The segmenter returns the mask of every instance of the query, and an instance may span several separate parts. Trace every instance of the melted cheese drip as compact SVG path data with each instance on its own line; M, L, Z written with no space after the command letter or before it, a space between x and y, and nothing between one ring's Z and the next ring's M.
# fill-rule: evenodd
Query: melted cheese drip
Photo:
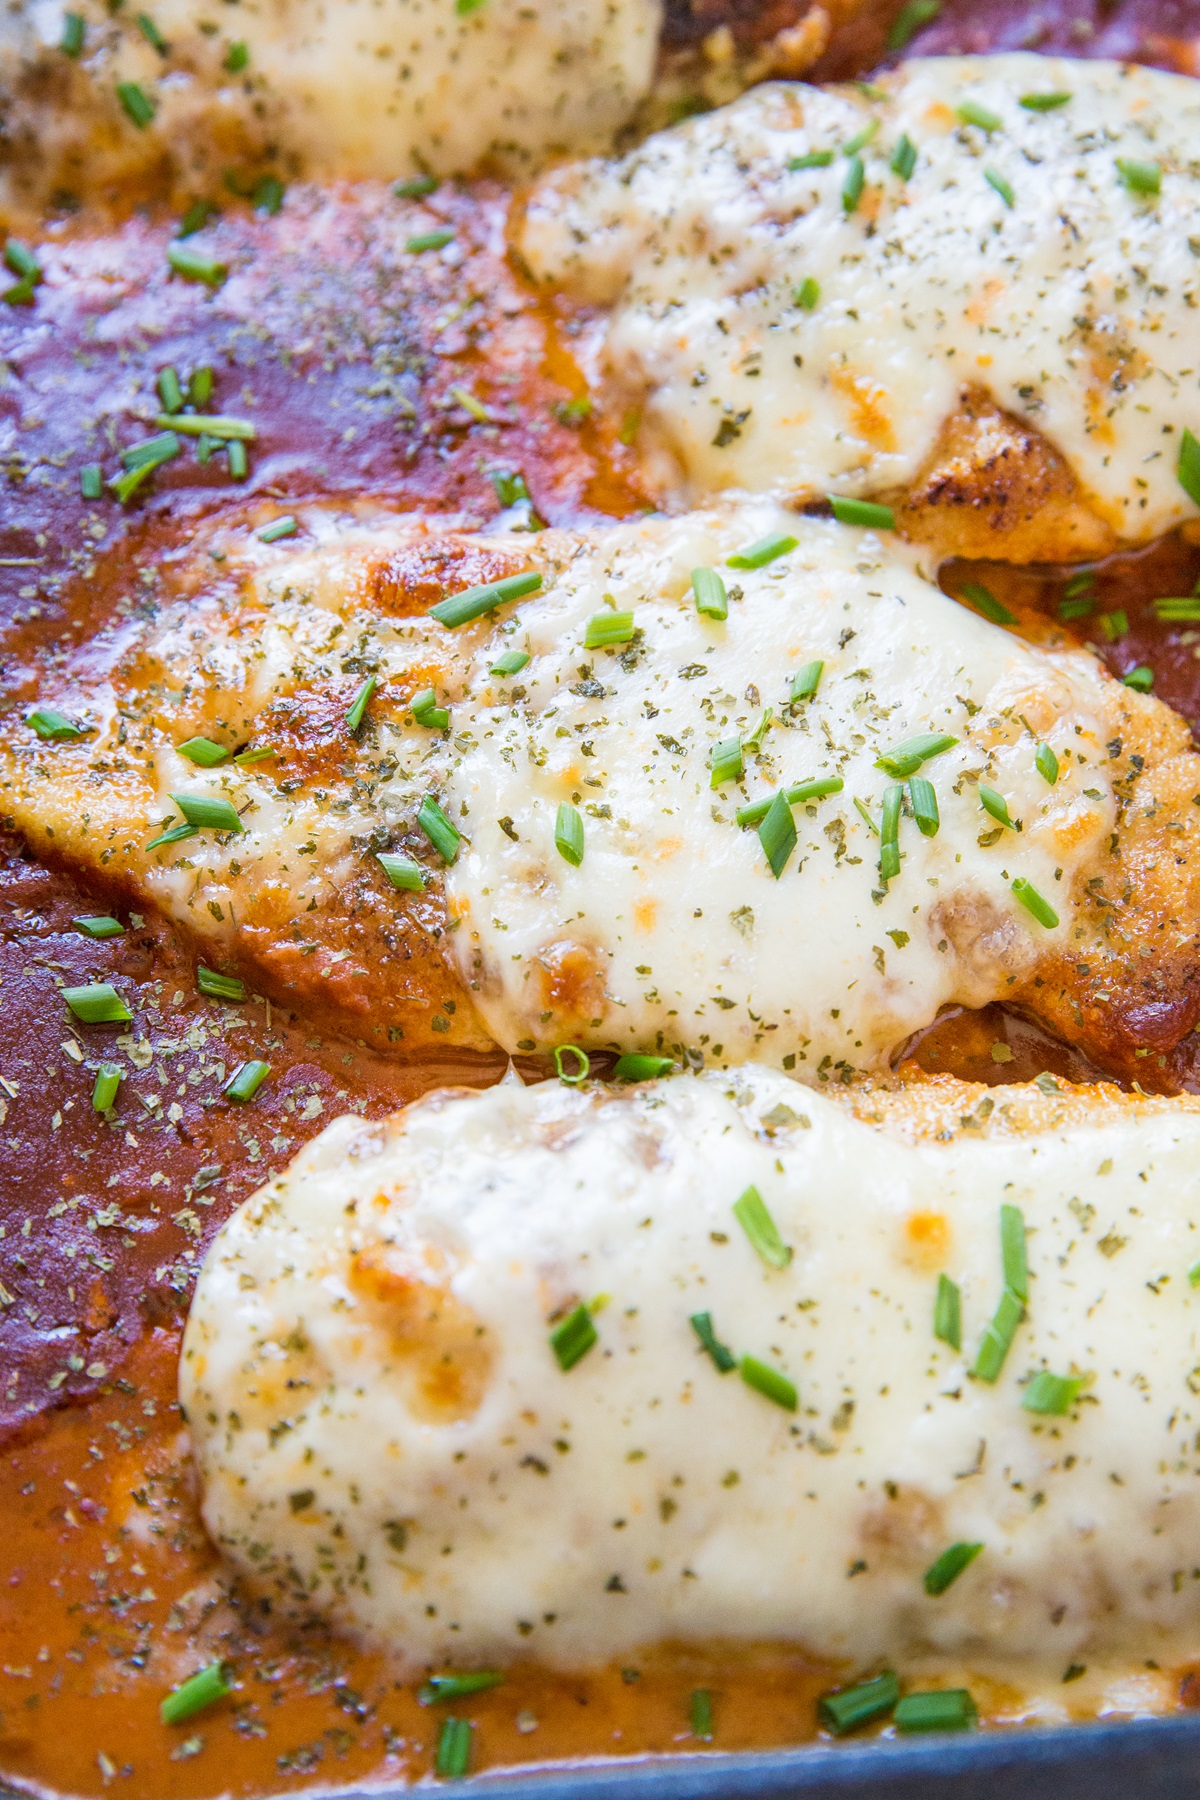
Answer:
M994 1089L964 1132L916 1142L753 1066L619 1093L508 1085L474 1096L436 1096L382 1124L338 1120L224 1226L202 1268L185 1340L180 1389L200 1461L207 1526L240 1569L287 1610L315 1610L421 1668L528 1657L556 1666L590 1665L658 1640L784 1639L853 1667L993 1663L1020 1686L1096 1656L1182 1658L1200 1622L1195 1543L1200 1524L1200 1326L1186 1275L1200 1238L1200 1116L1188 1106L1097 1100L1092 1122L1016 1130L1025 1091ZM1029 1307L994 1385L967 1374L1001 1293L1000 1204L1021 1208L1028 1231ZM799 1409L787 1412L702 1353L688 1318L702 1311L735 1354L756 1356L798 1387ZM793 1255L782 1270L760 1260L731 1209L753 1182ZM565 1373L547 1341L554 1317L594 1297L597 1345ZM1082 1397L1060 1418L1023 1410L1028 1380L1039 1369L1083 1377ZM963 1354L932 1336L936 1278L944 1271L962 1288ZM938 1599L923 1592L922 1573L954 1542L982 1543L979 1559Z
M728 107L658 135L622 160L556 172L534 191L520 239L523 254L540 279L608 309L598 347L600 371L641 411L660 480L692 497L734 486L804 496L834 490L857 496L904 486L915 478L964 387L979 387L1059 448L1096 511L1127 541L1146 540L1195 512L1175 477L1182 428L1200 429L1195 313L1200 290L1200 196L1193 150L1200 123L1200 95L1193 81L1147 68L1007 54L914 61L880 80L884 97L795 85L760 87ZM862 201L847 215L842 198L850 166L841 148L870 127ZM1117 159L1161 164L1161 196L1146 197L1123 186ZM905 135L918 152L915 171L906 182L889 165ZM1023 109L1020 96L1060 91L1072 98L1049 113ZM996 130L963 123L956 109L967 102L999 118ZM789 160L830 151L828 166L788 171ZM798 297L809 279L820 289L811 310ZM1011 208L987 176L1012 189Z

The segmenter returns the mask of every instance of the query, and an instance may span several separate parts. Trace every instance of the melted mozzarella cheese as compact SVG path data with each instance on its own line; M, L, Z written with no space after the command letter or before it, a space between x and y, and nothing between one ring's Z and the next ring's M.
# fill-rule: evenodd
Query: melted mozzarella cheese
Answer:
M1033 1132L1010 1127L1032 1109L1023 1090L984 1091L961 1089L978 1111L939 1141L874 1127L782 1077L753 1067L617 1093L504 1084L484 1094L435 1096L380 1124L338 1120L226 1224L203 1265L185 1338L180 1388L202 1474L207 1527L239 1568L285 1612L317 1611L417 1667L528 1657L555 1666L591 1665L657 1640L783 1639L854 1667L985 1659L1018 1685L1100 1656L1180 1658L1195 1644L1200 1586L1191 1575L1200 1520L1200 1321L1186 1275L1200 1239L1200 1118L1193 1104L1098 1098L1087 1123L1056 1123L1051 1104ZM994 1383L968 1373L1001 1294L1000 1206L1022 1210L1029 1245L1028 1310ZM733 1355L754 1357L798 1390L795 1411L713 1364L688 1321L702 1312ZM754 1183L791 1255L783 1268L762 1261L732 1210ZM591 1305L597 1342L564 1372L548 1339L554 1323L583 1301ZM962 1354L932 1335L935 1290L943 1272L961 1288ZM924 1592L922 1575L950 1544L981 1543L979 1558L938 1598ZM1078 1396L1059 1417L1023 1408L1040 1370L1079 1380Z
M734 486L806 497L832 488L855 496L905 486L915 478L964 389L979 388L1058 447L1095 511L1125 540L1145 540L1195 512L1175 477L1182 429L1200 426L1195 320L1200 193L1192 148L1200 125L1200 95L1193 81L1147 68L1010 54L911 61L872 92L772 85L650 140L622 160L554 172L533 192L519 242L537 277L607 309L597 349L601 373L641 410L661 480L693 497ZM1160 170L1161 194L1130 191L1121 177L1122 160ZM857 138L865 166L862 199L847 211L848 145ZM1023 95L1068 94L1052 111L1024 109ZM893 167L905 139L916 151L915 169L906 181ZM963 122L964 104L986 123Z

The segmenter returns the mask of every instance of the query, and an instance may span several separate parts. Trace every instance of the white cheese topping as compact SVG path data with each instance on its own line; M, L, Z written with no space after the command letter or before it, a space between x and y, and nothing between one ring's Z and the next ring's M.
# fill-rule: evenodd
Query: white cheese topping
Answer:
M559 170L534 190L519 242L537 277L608 309L599 338L600 371L630 405L641 403L645 438L660 458L659 479L693 497L733 486L805 496L833 490L860 496L912 481L965 388L981 388L1060 449L1095 510L1126 540L1148 539L1194 511L1175 477L1182 428L1200 429L1195 317L1200 288L1200 187L1193 150L1200 127L1200 91L1192 80L1136 66L1006 54L989 57L916 60L881 80L876 94L793 85L761 86L730 106L657 135L621 161ZM864 191L847 213L848 145L875 130L862 148ZM1162 192L1130 191L1120 163L1148 165ZM1051 111L1026 110L1022 96L1069 95ZM894 167L906 139L917 158L907 181ZM985 124L963 122L963 105Z
M1200 1525L1200 1301L1186 1277L1200 1250L1200 1115L1184 1106L1100 1099L1093 1122L1004 1132L1015 1089L991 1090L991 1120L942 1143L877 1129L778 1075L751 1068L614 1094L505 1084L484 1094L435 1096L381 1124L339 1120L228 1222L202 1268L185 1340L180 1387L204 1481L203 1515L215 1539L281 1610L316 1610L416 1667L529 1657L557 1667L594 1664L656 1640L782 1639L861 1668L883 1658L993 1658L1017 1681L1106 1654L1171 1661L1193 1650L1200 1611L1195 1548ZM969 1374L1002 1290L1000 1206L1019 1208L1028 1234L1028 1307L994 1383ZM713 1363L688 1321L702 1312L735 1357L753 1356L798 1390L794 1412ZM732 1208L753 1183L791 1257L775 1268L758 1256ZM555 1319L591 1302L597 1342L564 1372L548 1340ZM961 1289L962 1354L932 1333L939 1273ZM923 1573L955 1542L984 1548L940 1598L924 1592ZM1025 1409L1038 1370L1079 1382L1061 1416Z

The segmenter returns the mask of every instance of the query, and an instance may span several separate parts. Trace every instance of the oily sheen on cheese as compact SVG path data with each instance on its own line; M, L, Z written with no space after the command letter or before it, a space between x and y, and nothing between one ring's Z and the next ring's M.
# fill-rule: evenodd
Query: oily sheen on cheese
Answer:
M913 482L963 394L979 390L1062 453L1089 506L1121 541L1143 542L1196 512L1175 476L1183 428L1200 429L1200 378L1194 312L1200 292L1200 194L1193 154L1200 100L1192 80L1131 65L1008 54L913 60L868 91L773 84L653 138L622 159L563 168L534 188L520 234L521 251L538 279L600 309L595 375L640 415L661 485L693 499L731 486L798 496L892 492ZM1120 164L1147 167L1160 192L1133 191ZM849 210L856 166L845 152L857 141L862 162L862 194ZM1022 97L1065 96L1052 110L1028 110Z
M212 1537L277 1610L324 1616L419 1668L486 1666L526 1657L553 1666L591 1666L652 1642L783 1639L855 1671L884 1662L989 1664L1017 1686L1105 1656L1177 1662L1196 1646L1200 1323L1188 1276L1200 1236L1200 1120L1192 1103L1145 1102L1114 1094L1060 1103L1020 1089L957 1089L962 1123L932 1139L904 1127L902 1101L879 1127L771 1072L751 1067L620 1092L506 1084L482 1094L434 1096L380 1124L339 1120L235 1214L207 1254L185 1337L180 1379ZM1000 1206L1021 1211L1029 1250L1028 1304L996 1381L969 1373L1001 1294ZM753 1356L795 1386L795 1411L713 1364L689 1320L702 1312L734 1357ZM791 1256L776 1268L755 1252L732 1207L753 1183ZM565 1371L548 1341L555 1320L589 1303L597 1342ZM977 1559L940 1598L925 1593L922 1575L949 1545L982 1543ZM1057 1417L1023 1407L1039 1370L1077 1380L1077 1398ZM962 1352L932 1332L939 1273L961 1289Z

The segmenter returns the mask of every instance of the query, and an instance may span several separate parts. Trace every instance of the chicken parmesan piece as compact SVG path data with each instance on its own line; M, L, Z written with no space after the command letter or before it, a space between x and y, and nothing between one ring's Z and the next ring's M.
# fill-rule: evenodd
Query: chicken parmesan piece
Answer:
M433 1095L384 1122L336 1121L227 1223L202 1266L184 1343L180 1392L198 1462L207 1528L268 1609L288 1619L317 1615L418 1670L537 1663L581 1669L663 1641L778 1640L855 1670L983 1667L1025 1696L1075 1661L1184 1660L1194 1649L1200 1587L1189 1577L1200 1518L1195 1298L1188 1276L1200 1237L1200 1108L1097 1090L1060 1105L1041 1093L954 1085L941 1104L962 1116L930 1137L896 1097L877 1125L775 1073L754 1066L623 1090L505 1083L485 1093Z
M913 61L867 89L771 85L650 140L620 160L573 164L549 174L531 191L516 241L536 280L592 314L591 370L599 392L640 420L643 455L662 494L688 499L738 487L809 502L828 495L895 498L913 532L954 553L1067 560L1150 539L1195 512L1200 498L1200 451L1180 457L1188 427L1200 428L1200 392L1192 319L1200 289L1200 194L1190 149L1200 118L1195 82L1148 68L1010 53Z

